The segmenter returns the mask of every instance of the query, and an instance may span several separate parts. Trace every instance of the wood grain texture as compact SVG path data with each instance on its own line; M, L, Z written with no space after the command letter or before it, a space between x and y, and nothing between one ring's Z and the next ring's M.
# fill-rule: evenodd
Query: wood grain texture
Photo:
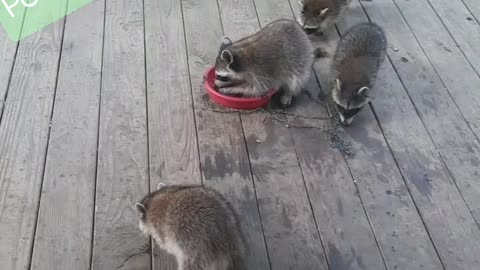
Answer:
M479 2L475 0L461 0L465 5L473 16L474 17L470 19L475 19L480 25L480 2ZM470 20L468 17L465 19Z
M145 0L146 59L149 132L150 162L151 182L153 186L166 179L169 183L187 182L201 183L200 178L198 151L195 129L193 106L191 91L181 5L180 1L174 0L163 1Z
M370 18L384 27L391 47L387 52L398 74L410 97L404 94L402 87L392 79L395 75L393 70L390 70L379 89L386 89L380 92L373 104L385 135L393 150L419 209L423 216L428 229L445 265L449 269L471 268L477 262L479 232L477 225L442 160L438 155L436 147L445 156L464 157L469 154L471 159L476 157L471 152L465 151L464 146L478 150L477 142L451 98L395 6L391 3L380 6L369 3L363 3ZM415 116L416 109L429 133L428 135ZM470 179L478 178L471 174ZM454 173L454 180L458 179ZM413 101L414 108L409 100ZM397 52L391 48L396 47ZM446 163L450 167L452 163ZM463 166L460 162L457 166Z
M1 62L0 69L0 122L1 122L4 105L10 79L11 74L15 59L17 48L18 43L13 41L9 39L6 33L3 29L0 29L0 39L2 42L0 45L0 64Z
M149 190L146 105L143 7L142 1L120 0L106 1L105 35L103 61L103 71L100 110L99 142L97 172L96 206L92 269L151 269L151 258L149 254L149 240L143 237L138 227L139 216L134 206Z
M348 165L358 188L363 203L371 223L388 269L416 269L420 268L431 269L437 269L441 268L440 262L410 195L381 131L371 110L363 110L352 125L345 129L353 141L355 156L347 158ZM327 89L328 75L319 76L323 89ZM352 10L345 17L356 20L352 13L359 10ZM319 73L324 74L324 70Z
M294 148L290 135L284 126L265 115L261 118L257 116L248 115L243 122L255 183L264 230L271 261L272 269L327 269L326 263L321 242L313 216L297 159L296 153L289 149Z
M475 134L479 136L477 126L480 100L480 79L465 59L453 40L429 6L415 6L400 4L400 10L404 15L418 41L436 70ZM437 142L443 158L448 166L477 221L480 221L480 206L478 202L480 195L480 187L477 182L480 171L480 143L458 118L452 120L454 127L451 134L443 134L445 129L443 122L439 126L443 129L435 132L432 136L444 137L443 141ZM445 113L438 107L437 109L442 115L436 122L445 119ZM425 28L425 23L431 25L428 38ZM424 12L417 14L414 10L424 8ZM440 106L431 102L430 106ZM421 22L417 17L422 17Z
M181 4L178 0L161 1L153 0L146 0L145 5L146 59L149 141L151 190L156 190L158 183L176 184L185 183L201 184L198 149L191 92ZM174 257L160 251L154 253L154 269L176 269ZM155 245L154 249L158 249Z
M13 270L28 269L31 258L31 253L40 195L49 133L49 124L52 110L63 29L63 19L40 31L26 38L20 43L10 84L8 97L0 127L0 259L3 268ZM26 20L31 19L27 12ZM57 7L64 10L65 6Z
M204 184L221 192L230 201L240 217L240 224L247 243L249 254L247 261L247 269L269 269L269 263L258 210L254 186L251 175L241 121L238 114L224 114L211 111L205 106L203 97L205 93L202 82L204 72L213 65L218 51L223 33L216 0L199 1L191 0L182 2L183 8L189 63L192 85L201 162L202 173Z
M472 17L472 15L466 6L461 1L429 0L428 1L438 17L444 25L469 62L477 72L477 74L480 74L480 53L478 50L478 44L480 44L480 26L477 21L467 19Z
M395 2L411 29L416 38L441 78L464 116L477 136L480 137L480 121L478 116L479 112L480 96L480 79L455 42L434 11L429 5L427 1L395 1ZM479 197L478 189L473 196ZM454 31L461 31L459 28Z
M313 120L291 117L287 118L292 126L308 125L319 127L320 129L291 128L290 130L306 184L308 193L326 253L330 269L386 269L383 260L359 198L351 175L343 155L329 145L326 131L329 127L329 120ZM318 96L320 90L313 73L306 93L299 97L290 111L298 115L314 116L328 118L328 113L325 108L311 99ZM263 25L278 18L293 18L292 10L288 1L280 3L272 0L255 1L257 12ZM323 48L332 56L339 38L332 28L325 37L321 38L311 36L314 46ZM330 64L330 57L315 61L316 73L321 78L327 78ZM297 15L299 6L296 2L291 4Z
M260 212L272 269L327 269L322 245L308 199L298 161L289 131L281 124L269 118L268 114L260 113L245 115L241 116L246 138L250 161L255 183ZM219 3L225 34L235 40L258 31L259 26L254 3L250 1L232 1L226 0Z
M41 199L31 269L67 269L78 270L89 269L91 256L92 226L93 222L96 167L98 116L101 81L101 62L103 42L104 1L97 1L70 16L66 20L62 54L59 70L56 95Z

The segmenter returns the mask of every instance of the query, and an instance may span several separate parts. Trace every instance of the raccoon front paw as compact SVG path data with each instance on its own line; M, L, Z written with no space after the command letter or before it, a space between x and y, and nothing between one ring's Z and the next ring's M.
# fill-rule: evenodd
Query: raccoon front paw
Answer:
M219 92L226 95L231 94L233 92L232 88L228 87L223 87L225 88L219 88L218 91Z
M280 97L280 99L281 105L285 107L290 105L292 101L292 96L288 95L284 95Z

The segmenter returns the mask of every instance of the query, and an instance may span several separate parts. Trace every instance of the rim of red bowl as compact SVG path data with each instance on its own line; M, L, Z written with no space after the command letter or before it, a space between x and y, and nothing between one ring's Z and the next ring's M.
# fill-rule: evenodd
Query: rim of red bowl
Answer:
M278 90L273 89L269 91L266 95L256 98L250 98L234 97L226 95L225 95L214 89L212 83L211 78L213 78L213 74L215 71L214 67L205 72L205 79L204 83L205 87L209 93L221 98L227 101L230 101L240 103L250 103L255 102L262 101L266 99L270 99L277 91Z

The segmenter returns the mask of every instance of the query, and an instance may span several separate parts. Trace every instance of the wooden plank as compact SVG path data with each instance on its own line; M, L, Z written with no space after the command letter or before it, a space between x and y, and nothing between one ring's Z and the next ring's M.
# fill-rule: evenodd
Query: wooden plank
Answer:
M189 75L181 6L181 1L174 0L164 1L151 0L145 2L146 64L147 79L148 115L151 190L155 190L159 183L177 184L182 183L201 184L201 178L199 166L199 159ZM154 246L160 252L154 252L153 269L176 269L174 258L163 251Z
M415 269L420 268L437 269L441 268L441 264L409 194L389 149L371 111L367 109L361 113L353 126L346 129L353 140L353 145L356 155L348 158L348 164L359 189L362 200L376 235L388 268L395 269ZM320 69L322 88L327 88L328 75ZM387 194L387 190L403 191L393 195Z
M104 42L102 87L101 93L97 174L96 207L92 265L92 269L151 269L151 258L149 254L149 240L144 238L138 228L138 214L134 206L149 190L146 102L143 12L143 1L117 0L106 1L105 35Z
M145 4L146 59L148 94L148 99L150 167L152 187L164 180L176 182L200 183L199 161L191 93L181 6L180 1L172 0L165 1L147 0Z
M474 20L469 20L466 18L472 18L472 15L465 5L460 1L454 1L437 0L433 1L428 1L438 17L451 35L467 59L469 63L475 70L477 74L480 74L480 53L478 50L478 44L480 44L480 25Z
M0 67L0 122L1 122L4 105L7 93L8 86L10 81L18 45L18 42L15 42L9 39L5 31L0 28L0 38L3 42L0 45L0 61L2 64Z
M433 142L441 142L436 145L444 145L446 138L464 138L455 134L463 122L463 130L469 132L468 127L461 116L431 65L393 3L385 1L381 5L370 3L363 3L370 18L384 27L390 45L387 54L393 63L395 71L387 61L377 86L377 96L372 104L383 131L412 195L444 264L447 269L468 269L476 259L478 245L469 239L478 239L478 230L475 222L464 202ZM342 32L350 26L367 19L358 2L354 1L347 17L339 25ZM453 130L446 137L444 130ZM396 71L401 80L402 84L398 81ZM440 111L443 117L438 117Z
M249 254L246 265L246 269L269 269L269 263L258 210L254 186L252 179L241 122L238 114L225 114L214 112L205 106L203 97L205 93L202 84L203 74L207 68L213 65L220 43L222 35L222 28L216 0L206 0L202 1L183 1L183 8L188 54L192 85L201 162L202 173L204 184L220 191L230 201L240 217L241 227L246 239Z
M319 235L312 215L310 206L295 152L290 150L293 146L290 135L283 125L265 115L261 118L256 116L244 117L244 126L252 169L267 243L272 269L327 269L326 263Z
M330 269L386 269L379 249L359 198L347 164L342 154L329 145L326 131L329 127L329 120L313 120L291 117L287 120L294 126L315 126L321 129L314 129L294 128L290 129L305 181L307 189L317 223L321 238L325 244L325 249ZM315 116L328 119L328 113L324 107L313 101L311 97L317 97L320 90L313 75L307 92L298 99L290 111L298 115ZM256 1L256 10L263 25L278 18L293 18L292 10L288 1L279 3L273 0ZM315 46L320 46L333 55L339 36L333 31L327 31L324 39L312 38ZM330 64L330 58L316 60L317 74L320 78L327 77Z
M0 127L0 206L0 260L2 264L2 268L16 270L29 268L36 221L49 134L49 124L51 117L63 31L63 19L38 32L22 40L19 46L10 84L8 97ZM65 6L59 5L58 10L65 10ZM26 21L32 19L27 12Z
M395 3L408 23L413 33L446 86L464 116L476 135L480 138L480 119L478 119L480 99L480 79L468 62L449 33L428 3L427 1L399 1ZM477 198L479 198L479 193L475 192ZM459 32L459 29L454 30Z
M467 7L474 17L474 18L471 19L476 19L477 23L479 23L480 25L480 2L479 2L475 0L461 0ZM465 19L470 20L468 17Z
M257 113L241 116L246 138L250 161L255 183L260 212L272 269L323 269L327 268L320 237L315 223L295 151L289 131L280 123L273 120L266 113ZM226 0L219 3L225 34L230 36L234 40L253 33L259 29L254 3L250 1L236 1Z
M423 5L412 5L403 3L398 5L402 13L407 20L413 33L425 52L430 61L450 93L478 139L480 132L478 121L480 94L480 79L464 57L460 50L427 3ZM457 116L452 121L452 134L443 134L446 126L442 123L438 123L440 129L431 136L444 138L437 142L441 154L447 165L476 220L480 222L480 187L477 183L480 172L478 165L480 161L480 143ZM449 115L439 107L435 122L446 119ZM440 106L432 102L430 106ZM426 28L428 24L428 33Z
M66 20L61 61L59 70L57 88L44 178L31 269L90 269L95 187L98 117L101 80L101 62L103 42L104 1L97 1L70 16Z
M364 110L350 127L345 129L352 139L355 155L346 159L355 182L360 196L376 236L377 241L382 251L384 261L388 269L441 269L441 264L409 194L386 142L371 110ZM365 20L360 8L350 8L346 15L351 25L361 22ZM316 72L323 88L327 89L329 75L327 71L316 65ZM358 16L358 11L363 16Z

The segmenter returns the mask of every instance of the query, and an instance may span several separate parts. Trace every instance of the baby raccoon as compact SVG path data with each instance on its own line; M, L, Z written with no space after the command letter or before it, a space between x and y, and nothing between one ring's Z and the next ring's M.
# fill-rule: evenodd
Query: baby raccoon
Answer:
M314 52L311 42L303 30L296 22L291 20L282 19L270 23L258 32L235 42L231 41L228 37L224 37L216 60L215 69L216 76L215 85L220 92L229 95L239 94L250 97L257 97L265 95L271 89L277 89L282 90L281 103L285 106L290 104L292 97L300 93L303 87L309 79L314 58Z
M373 23L362 23L351 28L341 39L336 49L331 68L331 97L337 106L341 123L345 125L350 124L354 117L370 100L370 92L375 82L378 71L385 57L387 40L381 27Z
M299 24L304 28L308 30L317 30L320 34L335 23L337 19L341 16L347 7L351 0L303 0L298 3L302 6L301 14L298 18Z
M176 257L179 270L235 270L244 269L243 262L245 254L245 243L240 231L235 212L225 198L219 193L211 189L200 186L174 185L161 187L145 197L141 202L135 205L140 214L139 228L147 235L151 236L158 244L162 248Z

